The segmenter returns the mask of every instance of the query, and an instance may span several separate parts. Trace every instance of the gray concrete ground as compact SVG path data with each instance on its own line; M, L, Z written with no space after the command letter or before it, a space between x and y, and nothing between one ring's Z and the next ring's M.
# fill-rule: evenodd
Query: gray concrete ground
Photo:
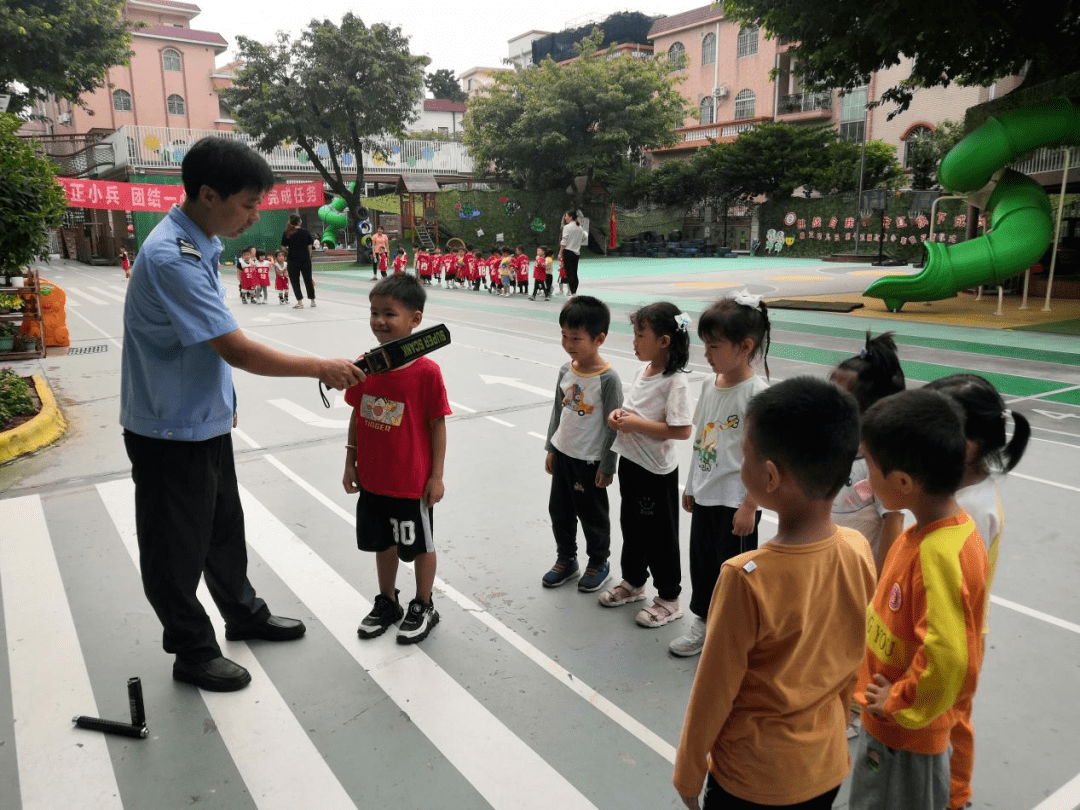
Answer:
M347 410L339 394L323 409L314 382L236 375L241 421L234 436L251 546L251 579L276 613L303 618L310 632L293 645L224 642L225 652L253 670L253 685L238 694L214 695L174 683L134 563L131 485L117 421L123 278L119 270L59 262L44 273L67 290L73 348L102 347L96 353L62 354L17 367L46 375L71 425L66 437L49 449L0 467L0 635L8 655L0 661L0 807L6 808L446 808L656 808L681 806L670 784L671 762L697 661L672 658L665 650L687 620L653 631L634 625L634 608L606 610L572 587L545 591L538 581L555 557L546 510L543 440L556 370L563 361L556 316L561 301L495 300L483 293L433 289L424 321L449 324L454 343L438 353L455 413L450 422L446 500L435 510L439 571L436 600L443 622L416 648L400 648L391 635L361 644L354 631L376 589L373 560L357 551L350 522L355 502L341 487ZM977 738L975 808L1065 810L1079 806L1080 598L1071 583L1080 571L1080 553L1066 525L1080 494L1080 341L1074 338L776 311L770 367L774 378L825 373L838 360L859 350L864 329L895 328L912 384L964 368L988 374L1035 424L1035 438L1019 470L1000 482L1008 522L995 586L988 651L975 708ZM585 261L583 290L611 302L615 321L604 352L627 383L637 366L626 316L638 302L668 297L694 314L732 284L781 295L860 290L870 269L749 260L652 263L621 266ZM318 273L318 309L241 305L230 287L229 299L243 328L274 347L323 355L354 355L375 344L366 322L368 273ZM72 715L127 716L125 681L141 676L151 736L143 742L72 729ZM692 368L695 384L708 372L695 340ZM613 530L614 576L620 544L617 520ZM778 278L823 274L828 283ZM402 571L402 596L413 595L408 571ZM775 529L766 514L763 540Z

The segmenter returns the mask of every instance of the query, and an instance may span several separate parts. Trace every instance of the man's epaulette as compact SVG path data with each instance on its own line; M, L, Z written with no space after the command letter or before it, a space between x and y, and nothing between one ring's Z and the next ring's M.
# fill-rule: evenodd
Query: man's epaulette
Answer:
M182 238L177 238L180 255L185 257L185 255L194 257L199 260L203 259L201 253L194 244Z

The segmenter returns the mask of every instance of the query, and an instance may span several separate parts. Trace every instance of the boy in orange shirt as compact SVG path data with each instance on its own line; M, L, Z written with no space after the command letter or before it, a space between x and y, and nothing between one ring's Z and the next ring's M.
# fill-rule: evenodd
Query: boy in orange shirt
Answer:
M864 613L875 587L875 567L868 541L855 530L836 526L831 517L832 500L846 481L859 446L859 415L856 400L836 386L818 378L798 377L775 385L751 399L743 441L741 477L750 498L779 515L778 535L761 547L724 562L708 613L707 630L675 762L674 785L685 805L694 810L707 775L704 809L797 807L801 810L829 810L850 768L846 732L847 718L865 638Z
M895 541L884 562L877 591L866 612L865 653L854 697L865 709L854 758L849 810L945 810L950 799L949 734L957 719L957 704L969 704L975 691L982 655L982 636L989 570L986 551L975 524L954 498L964 474L967 449L963 413L955 403L935 391L922 389L905 391L879 401L864 413L862 441L871 487L886 510L910 510L917 521Z

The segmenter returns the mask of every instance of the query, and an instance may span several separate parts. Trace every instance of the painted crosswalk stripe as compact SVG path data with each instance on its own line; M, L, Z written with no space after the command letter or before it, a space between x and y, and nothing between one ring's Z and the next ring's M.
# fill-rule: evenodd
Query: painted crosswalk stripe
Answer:
M124 304L125 299L125 295L113 291L100 285L94 288L96 293L105 297Z
M74 715L99 715L39 496L26 496L0 501L0 525L19 528L15 531L4 531L0 537L0 579L7 639L19 780L24 810L51 810L55 808L95 807L104 810L123 807L104 735L75 729L71 722Z
M411 722L425 735L495 810L525 807L534 797L544 796L544 805L565 810L584 810L595 806L423 652L418 645L399 646L391 633L365 644L356 639L356 619L371 610L369 602L246 490L241 488L249 544L280 577L368 674L409 717Z
M105 305L107 302L91 295L78 288L67 286L63 289L68 295L68 300L71 301L71 294L74 293L76 297L83 299L94 304Z
M252 676L252 683L240 692L225 694L203 691L201 695L253 799L260 810L293 810L302 806L346 810L356 807L245 642L224 642L224 625L203 582L199 589L199 600L206 606L225 656L248 669ZM130 478L97 485L98 492L134 563L138 567L138 553L134 517L134 486Z

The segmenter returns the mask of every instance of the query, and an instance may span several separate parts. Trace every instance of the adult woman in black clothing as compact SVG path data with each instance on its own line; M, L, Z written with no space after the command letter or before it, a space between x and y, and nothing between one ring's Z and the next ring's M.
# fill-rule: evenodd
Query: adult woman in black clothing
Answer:
M306 291L310 306L315 307L315 296L312 278L312 255L314 248L314 239L308 231L301 227L302 219L298 214L291 214L280 244L287 249L287 269L296 302L293 308L303 308L303 299L300 286L300 277L303 276Z
M575 295L578 288L578 263L581 248L585 234L579 223L576 213L568 210L564 215L560 241L560 259L565 270L570 294Z

